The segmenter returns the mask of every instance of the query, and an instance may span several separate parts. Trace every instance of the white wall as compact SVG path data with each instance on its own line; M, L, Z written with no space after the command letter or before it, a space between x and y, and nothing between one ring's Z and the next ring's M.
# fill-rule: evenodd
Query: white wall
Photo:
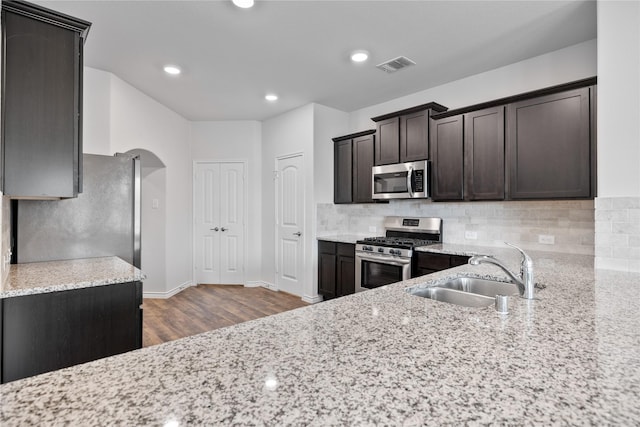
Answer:
M314 105L310 104L264 121L262 127L262 143L263 149L262 170L262 279L269 284L276 285L275 252L276 245L275 236L275 189L274 172L276 168L276 157L296 153L302 153L304 160L305 215L302 233L306 236L302 257L305 259L313 252L309 249L312 243L315 227L309 214L313 209L313 144L314 132L313 128L314 112ZM312 287L313 279L307 276L307 268L301 282L304 287L301 294L311 297L313 293Z
M111 86L112 74L107 72L87 67L85 67L84 72L83 95L83 152L89 154L108 155L112 155L110 129L111 121L110 117L111 103Z
M169 292L179 287L192 284L192 196L191 192L192 180L192 166L189 139L189 122L179 115L136 89L116 76L112 76L111 88L110 131L112 152L124 152L136 148L145 149L154 153L166 166L166 198L159 203L164 202L166 218L166 264L165 268L166 286L165 292ZM147 291L160 291L153 288L154 284L147 280ZM145 243L154 244L148 240L154 236L143 236L143 251Z
M598 1L598 197L596 201L595 234L596 267L604 269L640 272L640 79L640 2Z
M598 190L600 197L640 196L640 4L636 1L598 1L598 8Z
M262 281L262 256L261 252L262 207L262 123L257 121L226 121L222 122L190 122L192 161L234 161L243 160L247 162L246 178L247 182L247 221L247 252L248 258L245 262L245 280L250 283Z
M350 113L350 131L354 132L374 128L374 124L369 118L433 101L454 109L572 81L596 76L598 70L596 61L597 45L596 40L591 40L553 52L502 67L399 98L390 101L354 111Z

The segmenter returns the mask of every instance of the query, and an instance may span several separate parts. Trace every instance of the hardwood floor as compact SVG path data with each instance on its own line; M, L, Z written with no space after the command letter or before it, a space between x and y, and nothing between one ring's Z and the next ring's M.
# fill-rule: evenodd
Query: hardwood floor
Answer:
M281 292L276 292L260 287L250 288L239 285L199 285L195 287L190 287L169 299L143 299L143 347L150 346L196 334L275 314L308 305L298 297Z

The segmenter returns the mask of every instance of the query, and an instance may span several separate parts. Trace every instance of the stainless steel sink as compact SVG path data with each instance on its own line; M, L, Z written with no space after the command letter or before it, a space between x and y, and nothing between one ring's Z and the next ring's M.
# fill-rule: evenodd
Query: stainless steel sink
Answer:
M497 295L518 295L519 291L517 285L513 283L508 283L469 277L458 277L437 285L435 287L451 289L488 296L493 298Z
M517 285L513 283L508 283L469 277L459 277L447 280L430 287L417 287L407 288L406 291L410 294L438 301L445 302L468 307L487 307L495 304L496 299L496 295L519 295L519 291Z
M407 289L410 294L438 301L469 307L486 307L495 304L495 298L473 293L440 287L431 287L421 288L416 287Z

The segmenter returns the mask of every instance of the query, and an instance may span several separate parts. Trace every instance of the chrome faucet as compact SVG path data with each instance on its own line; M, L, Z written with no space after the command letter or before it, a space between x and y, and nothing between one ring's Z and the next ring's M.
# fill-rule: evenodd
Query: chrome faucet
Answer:
M523 250L516 246L506 242L505 244L518 250L522 255L520 275L518 276L511 271L499 260L492 256L488 256L484 255L471 257L468 262L471 265L479 265L484 263L496 265L504 271L518 287L520 295L527 299L534 299L534 289L535 285L534 281L533 264L532 260Z

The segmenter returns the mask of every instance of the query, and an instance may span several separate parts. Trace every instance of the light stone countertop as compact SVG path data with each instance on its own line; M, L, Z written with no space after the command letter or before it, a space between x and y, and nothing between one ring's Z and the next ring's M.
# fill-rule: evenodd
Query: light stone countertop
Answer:
M7 277L0 288L0 299L19 296L53 292L119 283L123 283L143 280L145 276L139 269L117 257L106 257L18 264L12 264Z
M356 241L364 239L366 237L371 237L371 234L341 234L337 235L318 236L316 240L320 240L333 242L355 244Z
M536 291L535 301L511 297L509 315L500 315L490 308L466 308L409 295L404 288L413 285L428 286L444 278L464 274L505 279L501 271L491 265L471 266L467 265L210 332L14 382L0 386L0 423L4 426L22 425L310 425L639 425L640 419L640 274L594 271L592 256L531 252L538 281L547 287Z

